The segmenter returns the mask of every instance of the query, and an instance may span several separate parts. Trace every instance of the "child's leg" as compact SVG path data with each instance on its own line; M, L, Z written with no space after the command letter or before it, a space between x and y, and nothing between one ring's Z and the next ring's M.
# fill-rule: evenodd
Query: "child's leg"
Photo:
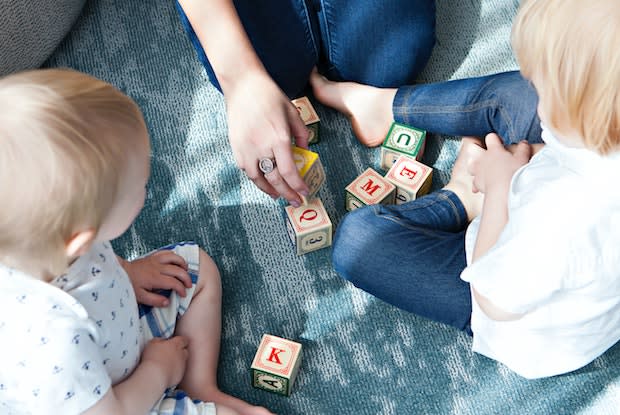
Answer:
M235 414L255 414L266 415L272 413L264 408L253 406L244 401L224 393L220 391L217 385L217 366L219 357L221 328L221 288L220 275L216 265L213 261L204 251L200 249L199 262L199 276L195 293L187 310L178 321L175 334L187 336L190 340L189 347L189 355L186 373L179 387L193 398L216 403L218 415Z
M467 172L467 159L479 149L476 141L465 139L450 182L444 189L402 205L390 206L376 205L358 209L347 214L339 226L334 240L333 261L336 271L359 288L391 304L408 311L464 330L468 329L471 310L470 286L459 277L466 264L464 247L465 231L470 219L480 207L482 195L471 193L471 177Z
M495 132L508 144L527 139L530 143L541 142L540 122L536 112L538 97L532 86L517 72L509 72L474 78L463 79L445 82L404 86L397 89L382 89L350 82L331 82L314 72L310 78L314 94L321 103L334 108L348 116L351 120L354 133L363 144L371 147L380 145L394 120L439 134L482 137L491 132Z

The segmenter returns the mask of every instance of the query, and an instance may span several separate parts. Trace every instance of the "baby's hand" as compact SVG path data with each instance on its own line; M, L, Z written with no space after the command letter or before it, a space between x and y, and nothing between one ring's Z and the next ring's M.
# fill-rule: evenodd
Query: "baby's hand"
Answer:
M141 358L141 364L149 362L154 364L161 368L165 374L166 378L166 387L172 387L178 385L181 381L185 373L187 360L189 353L188 348L189 342L187 338L183 336L176 336L169 339L157 338L152 339L144 348Z
M162 250L142 258L130 262L122 260L121 263L128 274L132 283L138 302L147 305L159 307L164 307L168 305L169 301L167 297L156 293L155 290L175 290L181 297L185 297L187 288L191 288L192 284L191 278L187 271L188 267L184 259L180 256L169 250Z

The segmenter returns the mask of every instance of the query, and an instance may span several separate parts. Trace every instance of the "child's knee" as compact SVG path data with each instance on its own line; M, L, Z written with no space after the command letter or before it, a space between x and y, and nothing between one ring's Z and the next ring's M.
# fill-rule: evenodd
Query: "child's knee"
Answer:
M372 225L376 216L372 207L366 207L352 211L346 215L338 226L334 239L332 253L332 261L334 269L344 278L350 281L355 277L357 269L363 261L361 260L364 256L369 254L371 249L375 249L379 246L376 238L380 235Z
M199 278L197 286L199 290L200 289L205 286L208 286L210 290L218 289L218 294L221 290L221 279L219 269L214 261L203 249L199 249Z

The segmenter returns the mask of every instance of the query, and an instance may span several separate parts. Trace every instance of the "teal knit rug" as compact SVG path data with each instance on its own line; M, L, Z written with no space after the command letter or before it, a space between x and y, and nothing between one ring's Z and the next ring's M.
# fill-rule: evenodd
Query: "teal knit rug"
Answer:
M401 311L375 299L340 279L332 269L329 248L299 257L295 254L284 225L283 206L257 190L236 167L228 144L224 100L209 83L179 23L173 0L90 0L73 31L45 66L69 66L111 82L136 100L144 112L153 141L152 172L146 206L133 227L114 243L118 253L130 258L174 241L196 240L217 262L223 279L223 328L218 382L226 392L285 415L546 414L620 414L620 345L616 346L587 367L567 375L535 381L523 380L498 363L471 352L471 339L465 334ZM454 2L438 0L438 45L421 81L433 81L485 74L517 67L509 46L510 23L516 11L518 0L476 0ZM321 119L321 142L312 148L319 153L328 178L319 195L336 227L344 214L344 187L367 167L379 167L379 151L366 149L356 143L346 118L328 108L316 106ZM249 368L263 332L302 342L305 351L301 368L290 398L252 388ZM444 184L460 142L457 138L430 136L424 162L435 167L434 188Z

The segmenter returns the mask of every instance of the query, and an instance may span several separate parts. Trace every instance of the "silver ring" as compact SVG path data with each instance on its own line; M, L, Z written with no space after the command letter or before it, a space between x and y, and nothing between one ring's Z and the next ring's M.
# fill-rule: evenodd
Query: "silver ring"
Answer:
M267 157L262 157L264 158L260 158L258 162L258 166L260 170L263 174L267 174L272 172L276 167L276 163L275 159Z

